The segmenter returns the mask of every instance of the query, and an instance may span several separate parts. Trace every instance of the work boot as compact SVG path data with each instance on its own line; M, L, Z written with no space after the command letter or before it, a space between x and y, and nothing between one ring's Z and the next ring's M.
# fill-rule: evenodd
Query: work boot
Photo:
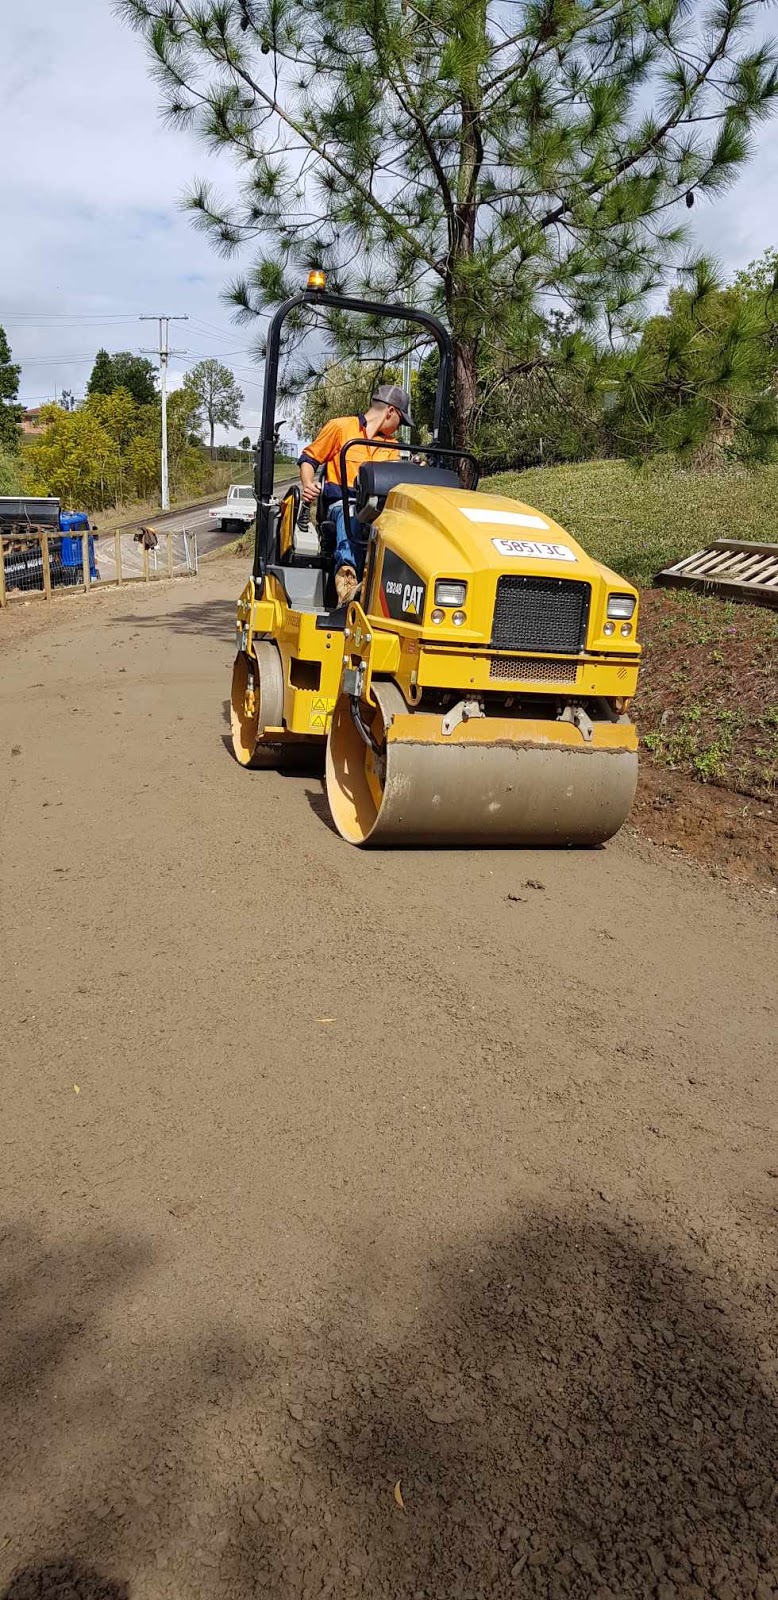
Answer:
M358 581L355 569L349 565L342 565L335 575L335 586L339 605L346 605L352 600L358 587Z

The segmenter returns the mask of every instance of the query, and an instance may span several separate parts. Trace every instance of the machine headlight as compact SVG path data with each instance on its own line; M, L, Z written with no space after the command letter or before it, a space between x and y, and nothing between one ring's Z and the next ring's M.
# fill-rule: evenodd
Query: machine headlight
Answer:
M636 599L633 595L621 594L612 594L608 596L607 607L607 617L619 620L628 620L632 618L636 605Z
M434 609L431 613L431 621L436 624L440 624L444 619L444 612L440 609Z
M464 582L458 582L447 580L438 580L435 584L434 598L436 606L449 607L460 607L464 604L468 585Z
M612 622L606 622L603 626L603 634L609 637L613 635L615 631L615 624Z
M452 623L456 626L460 626L464 624L466 620L466 615L464 611L458 610L452 614Z

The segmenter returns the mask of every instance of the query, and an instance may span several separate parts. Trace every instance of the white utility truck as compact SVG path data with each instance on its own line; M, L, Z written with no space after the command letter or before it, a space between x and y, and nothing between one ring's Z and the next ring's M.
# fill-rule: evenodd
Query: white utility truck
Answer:
M209 524L225 530L241 531L249 526L255 519L257 506L253 486L233 484L229 486L226 502L208 510Z

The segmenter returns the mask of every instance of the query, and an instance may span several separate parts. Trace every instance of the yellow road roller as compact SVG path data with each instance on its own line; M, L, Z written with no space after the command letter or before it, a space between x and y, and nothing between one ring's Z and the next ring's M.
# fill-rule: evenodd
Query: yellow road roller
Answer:
M257 531L253 573L239 599L231 703L232 741L237 762L248 768L273 766L307 745L326 745L326 793L336 829L355 845L596 845L617 833L631 809L637 780L637 734L627 711L637 685L640 651L636 636L638 594L625 580L588 557L583 548L544 512L504 496L478 492L477 462L449 445L448 420L452 355L448 333L438 319L415 309L334 295L314 276L307 290L279 307L268 334L262 431L256 454ZM281 328L287 315L306 303L421 325L437 342L440 360L432 444L399 457L395 446L361 464L352 490L343 490L344 514L366 553L361 589L345 608L334 603L332 522L302 526L297 485L280 502L273 493L275 407ZM341 451L341 483L347 484L347 454L355 439Z

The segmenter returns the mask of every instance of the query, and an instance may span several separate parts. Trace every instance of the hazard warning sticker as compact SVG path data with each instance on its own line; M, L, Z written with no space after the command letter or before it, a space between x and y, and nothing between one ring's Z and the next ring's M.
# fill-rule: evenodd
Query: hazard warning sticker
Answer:
M577 556L565 543L499 538L493 538L491 542L500 555L508 557L577 562Z
M335 699L327 697L317 697L312 703L309 719L309 726L310 730L326 731L329 718L334 708Z

